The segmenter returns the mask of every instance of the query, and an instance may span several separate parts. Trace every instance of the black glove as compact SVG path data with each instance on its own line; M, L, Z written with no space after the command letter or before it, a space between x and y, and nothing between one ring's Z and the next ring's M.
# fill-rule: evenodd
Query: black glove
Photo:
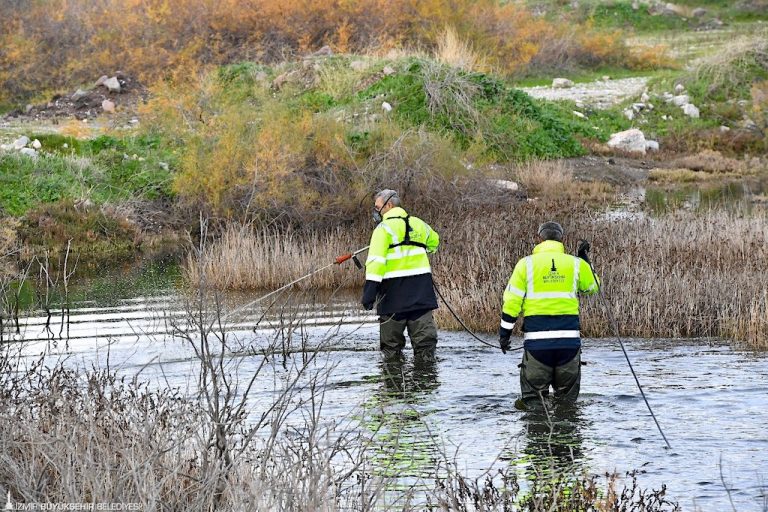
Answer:
M588 241L584 240L580 240L577 251L577 256L582 259L589 263L590 261L588 255L591 246Z
M362 304L364 309L367 310L372 310L374 305L374 302L367 302Z
M508 349L509 350L511 346L511 342L509 337L503 338L505 337L501 337L500 340L500 347L502 351L503 354L506 354Z

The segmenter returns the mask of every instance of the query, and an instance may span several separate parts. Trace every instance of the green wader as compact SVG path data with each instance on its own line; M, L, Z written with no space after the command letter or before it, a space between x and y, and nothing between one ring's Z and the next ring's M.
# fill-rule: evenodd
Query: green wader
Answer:
M432 311L429 311L415 320L396 320L391 316L380 317L380 346L385 359L392 359L400 356L405 345L404 331L407 330L414 352L414 357L423 361L434 360L437 341L437 332L433 318Z
M528 406L534 406L540 402L542 398L548 396L550 384L554 390L555 397L560 400L568 402L576 402L580 389L581 366L580 351L571 360L564 364L553 368L543 364L530 355L526 349L520 368L520 382L523 405Z

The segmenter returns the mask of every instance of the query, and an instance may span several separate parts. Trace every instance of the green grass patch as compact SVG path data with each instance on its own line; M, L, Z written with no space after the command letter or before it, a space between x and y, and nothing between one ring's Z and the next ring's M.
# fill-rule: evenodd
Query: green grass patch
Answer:
M55 253L65 251L69 243L78 252L86 253L90 256L110 256L121 257L134 253L140 236L135 227L125 221L106 214L97 208L77 208L71 200L64 200L53 203L42 205L27 213L18 231L20 238L27 248L33 252L49 250Z
M0 209L14 216L24 215L27 211L40 205L65 200L89 200L96 204L132 199L157 199L171 196L171 167L174 161L174 155L168 151L159 149L161 142L160 136L144 136L122 139L106 136L84 141L58 135L34 135L43 145L43 150L36 159L17 154L0 154Z
M594 4L583 4L580 16L590 20L597 28L615 28L645 32L650 32L683 29L688 27L688 20L674 14L650 14L648 5L640 4L637 9L633 8L632 1L617 1L613 2L601 2Z
M574 115L544 102L537 101L521 91L510 87L499 79L483 73L467 73L426 61L413 59L402 73L386 77L359 93L359 100L384 100L393 105L392 117L403 127L425 127L453 140L460 150L467 150L471 147L483 158L503 161L576 156L585 152L574 134L590 130L573 120Z

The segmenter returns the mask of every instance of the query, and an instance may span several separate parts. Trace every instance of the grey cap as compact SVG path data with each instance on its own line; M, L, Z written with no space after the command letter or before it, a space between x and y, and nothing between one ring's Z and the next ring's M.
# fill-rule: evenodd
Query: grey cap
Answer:
M541 224L538 230L538 234L541 238L545 240L549 240L562 241L564 233L562 226L558 223L553 221L548 221Z

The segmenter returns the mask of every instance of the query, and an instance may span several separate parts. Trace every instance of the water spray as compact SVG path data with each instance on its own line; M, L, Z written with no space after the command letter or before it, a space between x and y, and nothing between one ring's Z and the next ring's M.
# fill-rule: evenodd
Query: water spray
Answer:
M622 339L619 333L618 324L608 304L599 281L596 276L594 269L590 261L585 260L589 266L595 279L598 290L598 296L602 306L605 311L612 329L618 341L642 397L668 449L672 448L657 419L648 401L634 369Z

